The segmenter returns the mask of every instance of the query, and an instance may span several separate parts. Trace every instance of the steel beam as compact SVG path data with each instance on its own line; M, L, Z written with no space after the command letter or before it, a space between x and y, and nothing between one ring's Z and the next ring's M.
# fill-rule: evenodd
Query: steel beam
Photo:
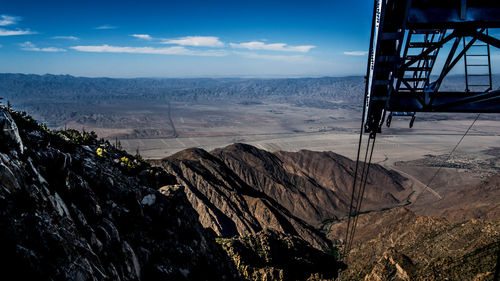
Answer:
M432 93L428 93L429 97L432 102L428 105L421 101L425 100L425 93L404 93L400 92L393 94L388 107L388 111L427 112L453 112L500 113L500 90L481 93L445 92Z
M500 40L485 34L480 32L474 32L470 35L473 36L479 40L500 49Z

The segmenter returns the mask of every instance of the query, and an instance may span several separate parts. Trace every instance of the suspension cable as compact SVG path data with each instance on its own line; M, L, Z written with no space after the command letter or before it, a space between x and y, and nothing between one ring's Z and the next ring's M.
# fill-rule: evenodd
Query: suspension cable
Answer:
M352 247L363 199L368 180L369 170L371 165L376 137L376 133L368 139L367 145L364 157L363 165L361 169L361 177L359 181L359 190L357 184L358 173L359 167L359 163L361 151L362 138L361 133L359 143L354 178L348 217L348 222L346 230L346 237L344 246L343 257L345 257ZM469 132L481 115L479 113L448 155L445 162L449 160L451 156L455 151ZM440 166L427 185L426 190L440 171L443 166ZM367 156L369 151L369 157ZM351 217L353 218L351 223Z
M361 193L361 189L360 187L356 193L357 185L355 185L352 190L358 195L354 198L353 203L354 207L354 211L349 214L350 216L354 216L353 220L355 221L355 219L357 212ZM366 149L363 161L362 160L363 163L361 171L360 186L362 185L366 168L366 160L367 160L370 143L370 140L368 140ZM345 245L346 255L349 250L350 246L350 241L352 234L352 230L354 227L354 222L350 225L348 225L348 234L346 238L346 247ZM356 177L357 179L357 175L356 173Z
M359 215L361 210L362 202L363 201L370 168L374 149L375 146L376 134L368 140L367 151L370 149L370 156L367 162L365 157L364 168L366 165L366 172L362 174L358 196L357 205L355 209L355 213L354 222L352 226L350 240L346 250L350 251L354 240L355 231L357 226ZM370 148L370 142L371 138L373 140Z
M353 181L352 190L349 208L349 211L347 215L347 225L345 238L344 243L344 249L342 257L345 257L347 252L347 243L349 235L350 225L351 221L351 217L353 209L353 204L356 191L357 175L358 174L359 160L361 151L363 132L363 128L364 124L363 123L365 112L365 104L363 107L363 116L361 122L361 126L358 145L357 155L354 173L354 177ZM366 100L365 98L365 102L366 104Z
M448 155L445 161L443 162L446 163L451 157L451 156L458 147L464 138L468 133L480 116L481 115L479 112L471 124L462 136L458 142ZM425 188L425 190L429 189L430 184L431 184L441 170L443 166L441 165L431 178L427 184Z
M346 239L345 242L346 244L349 233L349 230L351 222L351 214L353 210L353 203L355 195L359 162L360 155L363 135L364 125L364 121L367 114L367 108L366 108L368 100L367 101L368 94L370 90L371 85L369 81L372 68L373 55L375 51L374 49L375 27L374 23L376 19L378 3L379 0L375 0L372 13L372 23L371 30L369 51L369 55L366 72L365 83L365 92L363 100L363 105L361 123L360 129L358 146L354 176L350 201L349 210L347 217ZM346 245L344 245L344 249L342 257L343 259L346 255Z

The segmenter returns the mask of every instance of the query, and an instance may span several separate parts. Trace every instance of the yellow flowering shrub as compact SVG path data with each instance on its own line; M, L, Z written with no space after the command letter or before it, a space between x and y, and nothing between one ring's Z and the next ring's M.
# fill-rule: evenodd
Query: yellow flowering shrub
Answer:
M101 148L97 148L96 153L99 157L105 157L105 153L107 153L107 151L105 149Z

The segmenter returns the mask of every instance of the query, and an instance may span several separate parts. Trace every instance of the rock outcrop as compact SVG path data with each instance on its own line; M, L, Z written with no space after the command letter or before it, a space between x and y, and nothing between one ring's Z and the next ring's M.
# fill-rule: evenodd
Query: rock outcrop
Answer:
M415 266L410 258L409 258L403 254L399 253L393 247L385 252L382 256L373 267L370 273L365 276L364 281L378 281L382 280L393 281L409 281L414 280L413 274L416 270Z
M22 154L24 150L24 147L16 124L7 110L0 110L0 138L5 148L18 152Z
M215 240L215 236L199 223L197 214L186 199L182 189L175 185L175 178L161 170L112 147L106 142L97 140L93 134L81 134L75 131L51 132L27 116L0 108L0 163L0 268L3 280L236 280L234 267Z
M337 276L339 268L346 267L335 259L334 253L327 254L311 247L298 237L288 235L272 230L267 229L257 233L243 237L228 239L217 239L231 258L242 276L249 280L255 281L272 280L281 281L290 280L327 281L329 280L334 281Z

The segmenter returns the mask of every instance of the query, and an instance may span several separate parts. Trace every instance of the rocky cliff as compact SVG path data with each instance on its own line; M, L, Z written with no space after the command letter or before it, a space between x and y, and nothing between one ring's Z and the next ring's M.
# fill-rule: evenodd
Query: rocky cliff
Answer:
M3 280L236 280L234 267L215 240L215 236L202 227L195 212L172 176L134 157L116 149L89 133L81 134L75 131L51 132L28 117L0 107L0 208L0 268Z
M297 237L281 233L275 230L266 229L258 233L236 238L232 238L218 239L218 241L233 261L241 275L248 280L256 281L263 280L276 280L291 281L295 280L322 281L334 281L338 275L338 268L344 268L346 266L336 260L336 253L333 248L328 254L311 247L301 239Z

